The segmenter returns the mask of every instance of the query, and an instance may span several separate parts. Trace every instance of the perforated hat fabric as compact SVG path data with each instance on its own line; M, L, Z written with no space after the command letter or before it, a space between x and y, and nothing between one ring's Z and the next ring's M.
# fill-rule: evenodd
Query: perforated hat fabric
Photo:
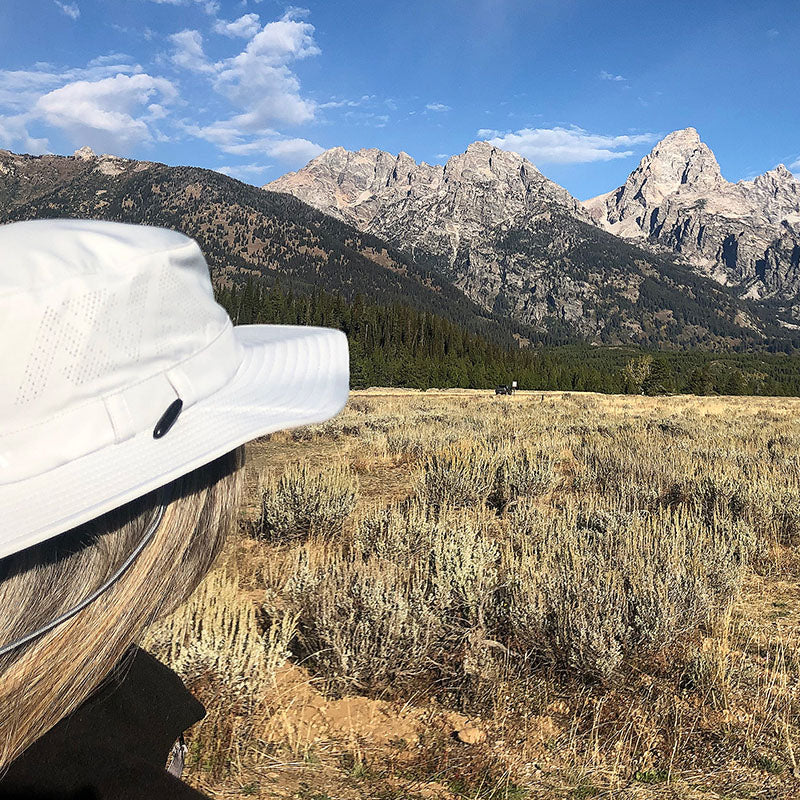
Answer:
M347 341L340 331L298 326L233 326L225 311L214 300L206 262L197 244L181 234L163 229L98 221L56 220L16 223L0 227L0 514L0 557L22 550L126 503L259 436L278 430L323 421L337 414L347 400L349 380ZM153 438L155 425L177 398L184 404L174 425L163 438Z

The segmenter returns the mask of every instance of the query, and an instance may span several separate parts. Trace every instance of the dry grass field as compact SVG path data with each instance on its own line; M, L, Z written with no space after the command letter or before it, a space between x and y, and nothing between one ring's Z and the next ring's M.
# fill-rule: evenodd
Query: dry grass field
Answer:
M209 711L190 734L189 780L214 797L369 798L790 798L800 796L800 559L800 399L632 397L553 393L496 397L485 392L374 391L354 393L344 413L325 425L275 435L250 446L240 533L191 602L153 632L148 647L178 670Z

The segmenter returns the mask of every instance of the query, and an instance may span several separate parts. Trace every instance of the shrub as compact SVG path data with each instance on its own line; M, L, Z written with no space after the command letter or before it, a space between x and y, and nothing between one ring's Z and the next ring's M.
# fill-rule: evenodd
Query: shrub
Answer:
M510 516L513 524L505 558L511 646L537 659L595 678L606 679L625 661L638 660L674 641L676 637L712 620L729 604L737 589L749 552L748 530L742 526L711 527L682 511L653 514L587 513L573 510L550 518L522 507Z
M741 482L727 477L719 477L712 475L685 478L670 485L664 496L664 502L671 507L682 504L692 508L710 524L717 518L740 521L746 518L751 507L746 489L742 486Z
M285 613L277 614L265 631L259 624L254 603L241 591L237 571L229 565L211 572L188 601L149 632L144 646L176 671L206 707L207 715L192 729L190 763L201 766L212 778L221 778L233 771L258 739L263 722L262 695L273 682L275 671L289 657L288 644L294 633L295 618Z
M254 533L257 538L273 542L288 542L305 538L314 533L328 534L340 532L344 523L354 509L358 493L358 479L349 468L336 464L323 470L312 468L308 463L293 464L278 478L272 473L260 487L261 503L261 513L254 526Z
M496 481L490 500L495 507L503 509L520 499L534 497L545 493L551 489L556 480L556 474L554 460L550 454L542 452L538 448L523 442L508 445L501 453L496 473Z
M373 692L415 684L425 675L427 685L445 675L450 681L462 677L467 635L486 624L497 584L499 548L490 532L497 519L486 511L454 511L437 516L413 503L371 514L359 524L348 544L321 552L305 548L292 567L275 608L298 616L298 635L294 645L297 659L332 681L339 689L352 688Z
M439 451L429 454L425 460L416 491L418 499L425 504L438 508L448 505L458 507L478 506L484 504L495 487L497 470L501 460L501 454L485 442L460 442Z
M774 540L783 545L795 546L800 540L800 492L796 486L788 486L773 497L769 497L770 505L769 511L771 530Z
M422 421L418 425L393 428L387 431L387 448L390 455L408 460L420 460L433 450L449 446L459 439L459 434L450 427L438 426Z

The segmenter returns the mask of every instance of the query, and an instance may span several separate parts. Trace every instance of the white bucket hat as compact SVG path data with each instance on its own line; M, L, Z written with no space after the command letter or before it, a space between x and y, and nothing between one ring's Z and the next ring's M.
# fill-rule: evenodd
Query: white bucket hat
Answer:
M323 421L337 414L347 400L349 380L347 340L341 332L322 328L269 325L233 326L225 310L214 301L207 265L198 245L184 235L164 229L95 221L53 220L0 225L0 559L79 525L157 488L259 436L282 429Z

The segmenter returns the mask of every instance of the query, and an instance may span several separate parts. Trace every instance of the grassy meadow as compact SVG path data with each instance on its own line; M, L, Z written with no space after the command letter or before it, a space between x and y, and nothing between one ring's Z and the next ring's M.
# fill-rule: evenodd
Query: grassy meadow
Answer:
M363 798L789 798L800 796L800 558L800 400L741 397L652 397L523 392L507 398L476 391L373 390L354 393L344 413L326 424L274 435L250 445L239 533L191 601L152 632L147 647L178 670L209 711L189 735L188 780L214 797Z

